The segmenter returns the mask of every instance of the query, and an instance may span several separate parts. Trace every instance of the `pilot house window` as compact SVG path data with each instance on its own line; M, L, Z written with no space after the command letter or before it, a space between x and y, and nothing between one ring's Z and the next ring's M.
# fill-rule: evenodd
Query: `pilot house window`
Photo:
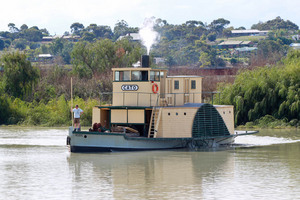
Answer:
M115 71L115 81L129 81L130 79L130 71Z
M148 71L132 71L131 74L131 80L134 81L148 81Z
M153 81L160 81L160 72L158 71L150 71L150 80Z

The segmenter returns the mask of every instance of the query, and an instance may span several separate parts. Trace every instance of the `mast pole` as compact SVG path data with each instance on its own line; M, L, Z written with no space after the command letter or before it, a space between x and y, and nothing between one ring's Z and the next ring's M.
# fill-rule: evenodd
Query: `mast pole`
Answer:
M72 77L71 78L71 111L72 115L71 113L72 119L72 127L74 127L74 121L73 117L74 117L72 109L73 109L73 90Z

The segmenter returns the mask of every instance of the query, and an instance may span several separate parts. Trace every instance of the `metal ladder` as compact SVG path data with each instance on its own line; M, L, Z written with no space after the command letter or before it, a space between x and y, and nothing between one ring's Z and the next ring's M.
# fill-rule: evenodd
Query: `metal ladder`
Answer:
M160 119L162 111L162 109L161 108L153 107L150 123L149 129L148 138L156 138L156 137L158 130Z
M159 95L158 95L156 104L152 109L151 117L150 121L148 134L148 138L156 138L156 137L158 130L160 119L162 111L162 109L157 107L159 106L158 105Z

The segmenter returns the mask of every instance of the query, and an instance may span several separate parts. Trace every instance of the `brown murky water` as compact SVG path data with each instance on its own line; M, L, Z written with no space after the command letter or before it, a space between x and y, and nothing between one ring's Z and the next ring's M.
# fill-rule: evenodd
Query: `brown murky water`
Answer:
M257 135L238 137L234 147L222 149L213 149L198 151L160 151L138 152L121 152L94 154L88 154L70 153L66 145L67 129L25 128L12 128L0 127L0 199L147 199L278 199L300 199L300 131L292 130L263 130Z

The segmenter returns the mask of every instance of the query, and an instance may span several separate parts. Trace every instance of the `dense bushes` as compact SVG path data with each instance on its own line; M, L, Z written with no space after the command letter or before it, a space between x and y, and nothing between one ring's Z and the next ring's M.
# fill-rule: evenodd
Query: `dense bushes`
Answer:
M72 125L70 107L71 109L71 102L66 100L64 95L61 95L60 97L52 99L47 103L42 102L44 101L36 102L37 101L30 102L26 102L14 97L2 96L0 98L1 113L0 116L0 124L6 124L29 125L52 126L67 126ZM73 104L78 104L83 111L84 111L84 115L82 115L81 125L86 126L90 126L92 119L92 108L99 103L95 100L89 99L85 101L80 98L75 98Z
M300 120L300 51L292 51L287 56L279 65L262 67L252 70L247 70L240 73L236 78L234 84L229 84L218 87L221 92L222 90L221 99L221 103L226 104L234 105L235 109L235 119L236 125L241 125L250 121L254 122L259 119L268 115L272 116L276 119L285 121L286 122L294 122ZM299 123L290 123L296 125Z

